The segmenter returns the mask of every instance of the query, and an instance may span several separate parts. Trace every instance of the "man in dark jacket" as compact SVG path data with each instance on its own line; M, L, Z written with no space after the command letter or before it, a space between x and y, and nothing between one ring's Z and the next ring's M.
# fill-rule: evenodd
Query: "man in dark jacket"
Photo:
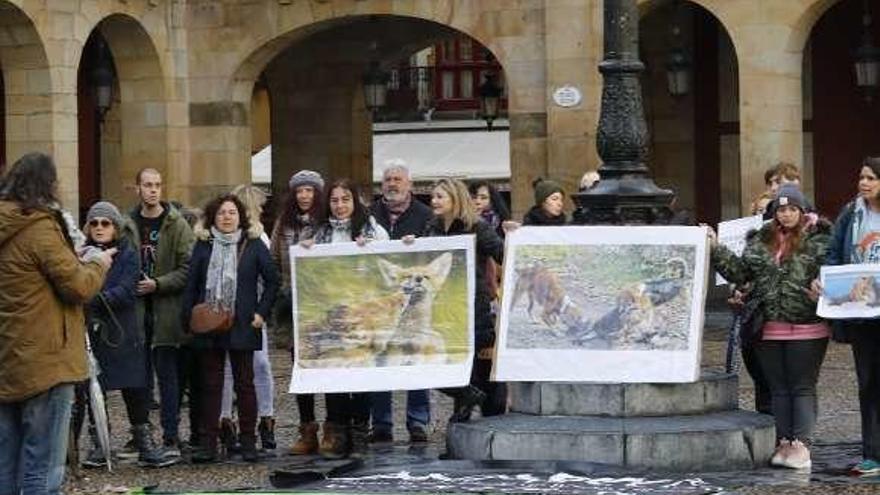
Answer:
M388 162L383 174L382 189L383 197L372 205L372 213L376 220L389 234L392 240L396 240L408 235L421 235L433 214L428 206L415 199L411 191L412 183L409 171L402 161ZM410 442L427 442L427 425L430 419L430 399L428 390L412 390L407 393L407 426L410 436ZM389 442L393 440L392 432L393 428L391 400L391 392L377 392L372 394L372 442Z
M148 358L148 382L152 382L152 368L155 368L160 390L160 420L163 431L163 440L166 456L180 457L178 431L180 394L178 370L181 357L181 346L185 341L185 336L179 322L181 295L186 286L190 255L195 238L190 226L176 208L161 200L162 182L161 174L155 169L145 168L136 175L136 187L141 203L130 213L131 221L126 223L124 236L139 250L141 277L137 287L138 301L137 309L139 322L143 322L147 346L152 351ZM196 405L190 404L191 409Z

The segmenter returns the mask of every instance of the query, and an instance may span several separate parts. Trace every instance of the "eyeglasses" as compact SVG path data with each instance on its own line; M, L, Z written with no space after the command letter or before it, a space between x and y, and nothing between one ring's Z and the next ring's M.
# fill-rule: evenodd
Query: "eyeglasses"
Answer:
M99 219L94 219L89 221L89 226L94 227L95 227L99 226L103 228L107 228L114 224L109 220L104 219L98 220Z

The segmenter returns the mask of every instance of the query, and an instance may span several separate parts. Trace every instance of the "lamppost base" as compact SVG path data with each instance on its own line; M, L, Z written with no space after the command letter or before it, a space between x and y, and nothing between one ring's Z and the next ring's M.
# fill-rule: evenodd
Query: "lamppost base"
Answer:
M625 177L619 179L601 180L593 189L572 195L577 207L573 215L573 223L583 225L668 225L673 217L672 204L675 195L672 191L658 188L649 177Z

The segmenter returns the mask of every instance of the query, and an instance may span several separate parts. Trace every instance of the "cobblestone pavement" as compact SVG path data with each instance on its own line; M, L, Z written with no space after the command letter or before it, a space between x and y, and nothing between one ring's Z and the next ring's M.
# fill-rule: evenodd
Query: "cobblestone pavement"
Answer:
M404 421L404 393L394 393L395 427L395 445L373 448L367 464L375 469L364 471L372 478L359 480L345 479L309 486L314 489L395 492L406 490L428 492L441 490L546 493L702 493L781 494L880 493L880 485L868 479L859 480L844 475L846 466L858 458L859 418L856 383L849 346L831 344L820 375L820 407L815 450L816 464L811 475L770 469L744 473L708 473L667 478L646 475L645 480L631 473L574 476L562 479L550 470L543 474L539 465L498 470L498 466L462 465L435 461L444 444L445 425L452 403L440 393L432 392L431 444L421 449L409 449ZM235 461L206 466L183 464L163 469L142 469L132 464L119 464L111 474L101 470L82 470L68 481L68 493L110 493L151 486L164 492L211 490L271 490L270 475L276 470L291 463L295 458L285 453L296 437L296 407L294 397L286 393L290 370L289 354L281 350L272 351L273 370L276 383L276 403L278 452L253 465ZM711 313L707 315L703 351L703 367L723 368L726 345L727 315ZM128 438L124 407L118 393L112 393L109 400L114 449L121 448ZM743 409L752 409L753 387L744 372L740 384L740 404ZM185 411L182 415L182 432L189 432ZM81 448L83 457L88 443L84 434ZM152 411L152 422L158 425L158 411ZM323 416L323 403L318 401L319 418ZM452 474L436 474L436 470L451 470Z

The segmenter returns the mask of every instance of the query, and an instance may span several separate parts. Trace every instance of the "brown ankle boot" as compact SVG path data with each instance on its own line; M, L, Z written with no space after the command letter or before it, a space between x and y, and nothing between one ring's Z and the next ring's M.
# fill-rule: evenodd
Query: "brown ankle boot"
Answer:
M319 446L317 434L318 430L318 424L315 422L304 423L299 425L299 438L290 450L293 455L308 455L317 454Z
M325 421L323 428L323 432L319 452L321 456L327 459L338 459L345 458L348 454L348 441L347 428L343 425Z

